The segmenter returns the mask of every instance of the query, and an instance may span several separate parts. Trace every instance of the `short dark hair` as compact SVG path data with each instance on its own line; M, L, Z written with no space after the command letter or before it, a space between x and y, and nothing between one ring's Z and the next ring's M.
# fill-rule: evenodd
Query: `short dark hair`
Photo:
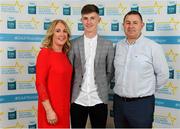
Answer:
M140 18L142 22L143 20L141 14L137 11L129 11L124 17L123 22L125 22L126 17L129 15L138 15Z
M84 6L81 11L81 15L86 14L88 14L94 12L98 14L99 14L99 10L97 6L93 4L88 4Z

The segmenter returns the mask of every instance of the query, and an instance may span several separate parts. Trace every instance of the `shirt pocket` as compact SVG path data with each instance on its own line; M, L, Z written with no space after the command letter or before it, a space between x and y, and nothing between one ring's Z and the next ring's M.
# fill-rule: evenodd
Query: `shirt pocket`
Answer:
M137 54L133 56L133 61L132 59L133 63L131 63L142 69L143 68L150 68L148 67L152 66L152 59L146 55L141 54Z

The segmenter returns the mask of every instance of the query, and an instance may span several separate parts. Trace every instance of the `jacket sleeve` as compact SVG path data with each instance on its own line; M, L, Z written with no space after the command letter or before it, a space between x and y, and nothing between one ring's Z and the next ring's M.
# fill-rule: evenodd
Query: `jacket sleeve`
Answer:
M72 45L70 51L68 53L68 57L71 64L73 67L74 61L74 44L72 40L71 43Z
M114 55L115 53L114 48L112 42L110 42L108 51L107 60L107 72L108 82L109 84L112 78L113 78L114 72L114 64L113 66L114 59Z

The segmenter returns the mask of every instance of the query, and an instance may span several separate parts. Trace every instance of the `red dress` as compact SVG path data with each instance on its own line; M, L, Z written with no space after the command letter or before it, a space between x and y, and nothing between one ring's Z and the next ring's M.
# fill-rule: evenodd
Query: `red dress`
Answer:
M36 87L38 94L38 127L41 128L69 128L70 126L70 91L71 81L72 71L72 67L66 55L62 52L55 52L52 50L48 48L42 48L39 53L37 60L36 67ZM52 107L56 113L58 120L57 124L53 125L50 125L47 121L45 110L41 102L47 99L49 99L50 103L51 103Z

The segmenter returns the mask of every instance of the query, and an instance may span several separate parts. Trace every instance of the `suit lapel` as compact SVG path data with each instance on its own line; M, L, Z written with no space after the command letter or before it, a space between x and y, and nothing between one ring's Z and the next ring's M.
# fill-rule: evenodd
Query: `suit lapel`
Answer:
M83 72L82 70L83 74L85 71L85 56L84 43L84 36L82 36L79 41L79 48L81 60L82 68Z

